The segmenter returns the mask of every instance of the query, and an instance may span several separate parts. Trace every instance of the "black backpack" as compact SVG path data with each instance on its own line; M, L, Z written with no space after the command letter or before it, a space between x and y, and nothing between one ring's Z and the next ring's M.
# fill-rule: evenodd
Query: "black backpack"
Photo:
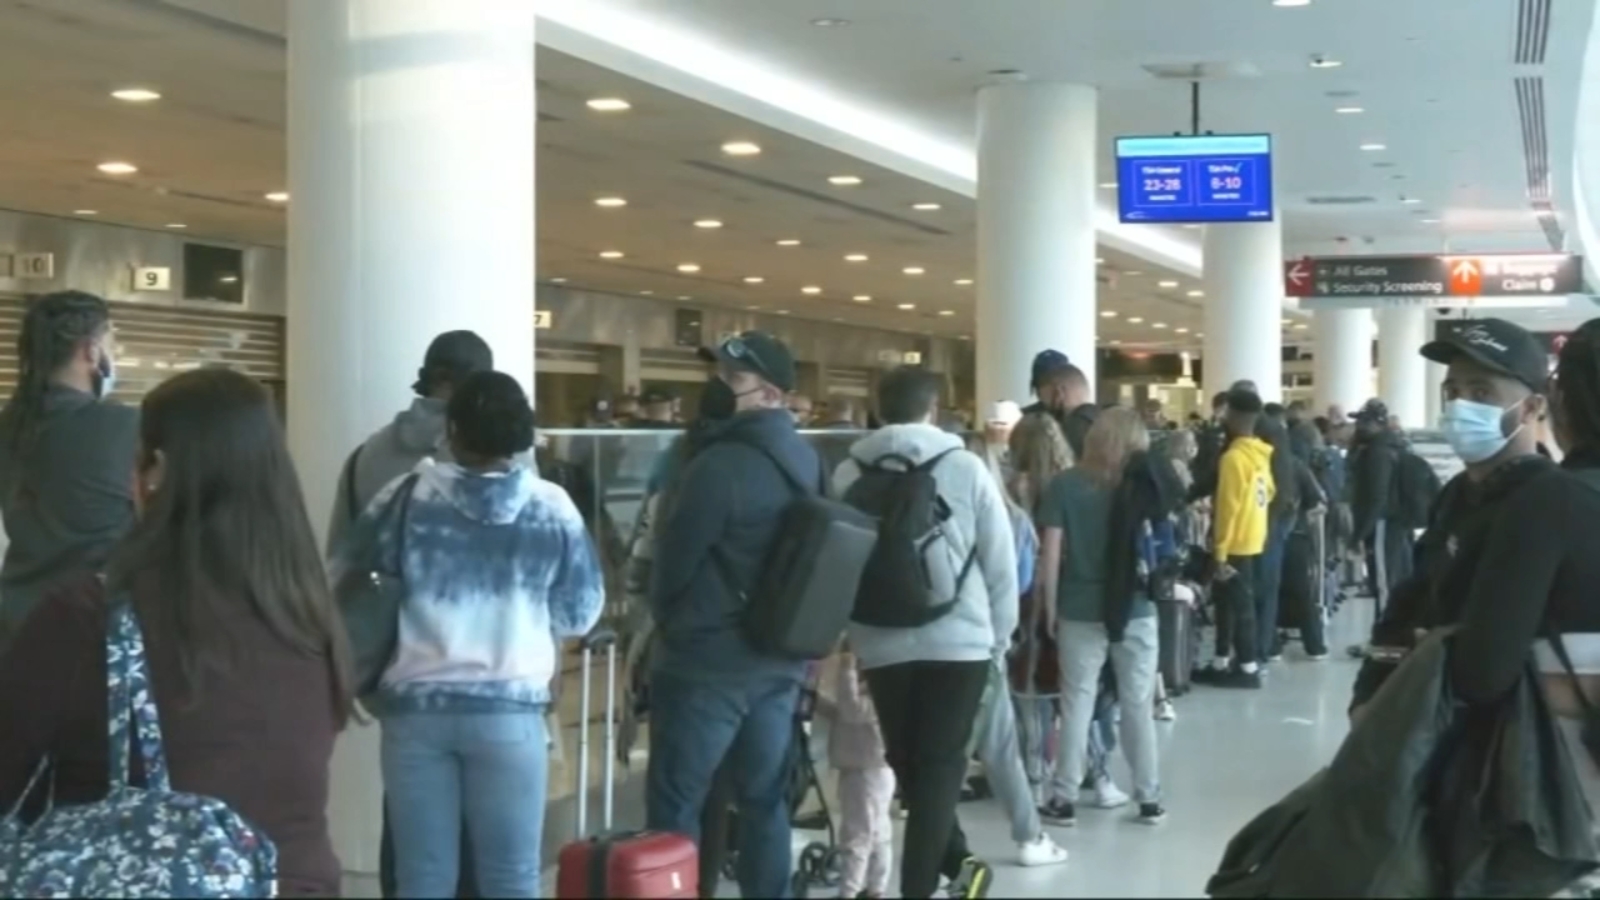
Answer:
M1402 526L1415 529L1424 527L1428 524L1430 511L1442 488L1441 482L1432 465L1424 458L1410 449L1403 449L1399 454L1395 469L1394 510L1395 517Z
M713 550L713 558L725 580L744 602L744 631L752 646L765 654L796 660L818 660L833 654L847 626L861 576L877 540L877 523L853 507L826 497L820 470L818 485L804 485L765 447L745 440L773 463L798 496L784 510L776 537L754 586L747 591L734 582L720 554Z
M872 463L856 460L862 475L846 492L845 502L877 520L878 541L862 573L854 604L853 621L864 625L888 628L916 628L930 623L949 613L958 602L962 585L976 562L976 541L957 577L951 597L936 594L927 558L930 547L949 539L945 531L952 512L946 502L938 496L934 469L953 449L918 465L898 454L885 455Z

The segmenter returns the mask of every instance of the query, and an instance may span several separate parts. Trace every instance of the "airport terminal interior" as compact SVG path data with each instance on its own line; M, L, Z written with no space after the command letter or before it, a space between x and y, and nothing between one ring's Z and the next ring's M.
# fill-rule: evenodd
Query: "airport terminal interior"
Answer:
M428 342L448 330L475 330L534 401L540 455L578 472L576 496L606 570L605 624L626 618L623 563L662 456L696 414L713 354L754 330L778 337L794 356L792 396L807 441L874 426L876 392L893 370L914 365L938 377L940 426L961 435L1010 428L1035 396L1036 357L1055 350L1086 376L1095 406L1139 409L1153 427L1193 432L1212 419L1214 395L1249 380L1262 401L1341 419L1380 399L1391 428L1447 482L1463 465L1439 430L1446 366L1418 354L1491 318L1521 326L1555 359L1567 335L1594 317L1600 181L1600 37L1594 0L0 0L0 385L9 397L23 375L16 339L35 296L75 289L105 298L115 327L115 400L135 406L168 377L217 365L245 373L271 390L320 541L353 449L407 406ZM1326 547L1318 520L1316 583L1330 651L1313 655L1296 639L1260 671L1260 691L1168 684L1171 714L1156 723L1165 820L1152 829L1128 807L1080 810L1075 827L1044 826L1070 857L1060 865L1020 866L1009 822L976 764L958 816L999 897L1202 897L1234 833L1334 759L1350 730L1349 699L1377 606L1366 581ZM613 779L601 735L607 668L568 642L555 680L542 893L555 897L561 844L594 829L613 794L617 828L642 825L650 727L633 734ZM380 896L380 724L346 730L332 758L328 820L347 896ZM828 761L829 721L807 725L821 787L795 810L794 855L836 839L842 808ZM838 897L836 857L828 853L805 894ZM1132 791L1132 773L1114 752L1110 777ZM595 710L580 707L591 675Z

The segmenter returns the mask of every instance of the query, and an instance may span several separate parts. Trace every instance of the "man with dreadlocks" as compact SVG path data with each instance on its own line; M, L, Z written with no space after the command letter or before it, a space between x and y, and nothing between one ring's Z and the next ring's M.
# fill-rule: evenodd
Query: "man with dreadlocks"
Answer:
M0 513L10 542L0 569L0 647L48 588L65 576L100 570L134 516L132 476L138 438L138 411L109 400L115 377L110 307L100 297L70 290L43 296L30 303L18 337L19 378L16 390L0 412Z

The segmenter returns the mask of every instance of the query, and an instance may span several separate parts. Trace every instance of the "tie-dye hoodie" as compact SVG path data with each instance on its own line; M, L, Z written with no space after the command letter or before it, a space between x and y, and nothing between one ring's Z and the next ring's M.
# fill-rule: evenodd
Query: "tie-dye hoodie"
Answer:
M333 563L334 577L354 566L372 568L403 553L399 568L406 586L396 657L382 678L379 695L366 704L375 715L431 711L494 712L534 708L547 704L558 663L560 639L585 635L598 621L604 601L603 579L594 548L580 515L567 493L522 464L504 473L474 473L452 463L421 462L402 537L396 493L407 480L398 480L381 492L338 548Z

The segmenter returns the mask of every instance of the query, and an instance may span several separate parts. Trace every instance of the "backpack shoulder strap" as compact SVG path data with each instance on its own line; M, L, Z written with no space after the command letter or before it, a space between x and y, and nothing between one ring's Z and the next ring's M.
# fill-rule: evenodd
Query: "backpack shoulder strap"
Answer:
M772 451L763 445L754 441L735 438L735 442L753 449L765 457L776 467L784 481L788 484L798 493L804 496L815 495L825 495L825 472L818 471L822 479L820 484L807 488ZM820 471L825 468L819 464Z
M920 464L912 467L914 471L923 472L930 472L936 468L944 459L965 448L961 447L954 447L939 453Z
M357 464L366 443L362 443L355 448L348 457L344 467L343 476L345 487L345 503L348 517L352 520L358 518L363 510L360 508L358 492L356 482Z

